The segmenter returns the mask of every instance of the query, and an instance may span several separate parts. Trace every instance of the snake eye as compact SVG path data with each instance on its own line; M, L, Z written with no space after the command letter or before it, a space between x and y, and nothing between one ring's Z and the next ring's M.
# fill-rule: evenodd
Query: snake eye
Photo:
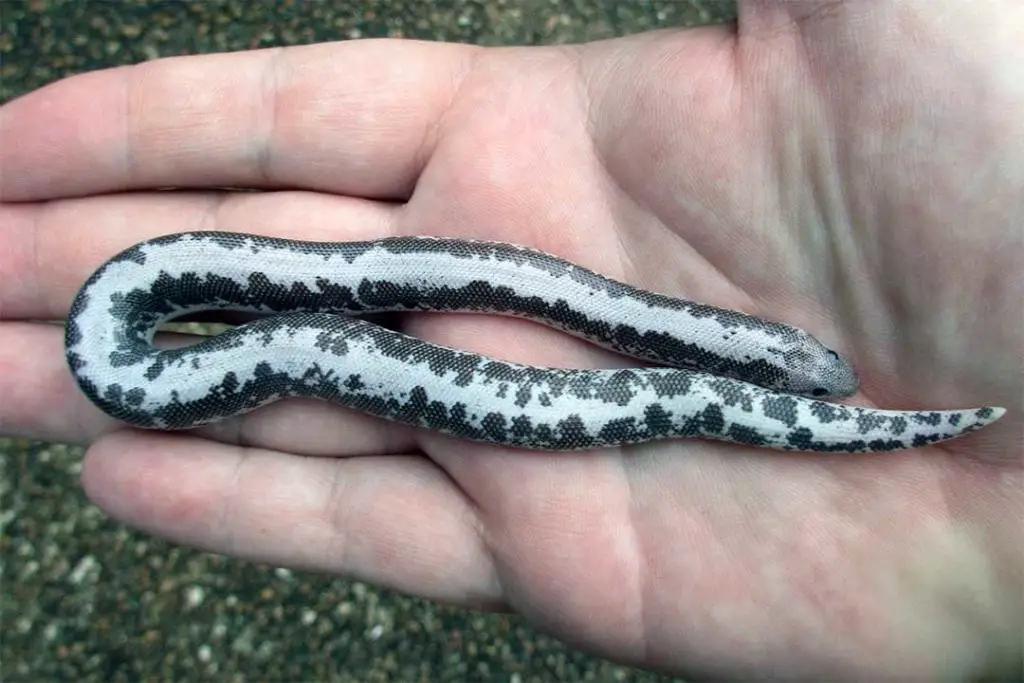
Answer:
M812 390L811 394L816 397L824 396L828 394L828 391L823 388L819 387Z

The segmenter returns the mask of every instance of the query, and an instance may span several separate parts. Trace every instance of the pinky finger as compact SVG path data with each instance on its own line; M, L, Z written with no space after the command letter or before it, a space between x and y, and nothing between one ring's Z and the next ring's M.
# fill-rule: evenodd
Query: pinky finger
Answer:
M504 609L503 592L475 510L467 498L438 466L425 457L394 455L339 459L297 457L272 451L219 444L187 435L124 430L100 439L89 451L83 469L83 484L90 498L113 517L132 526L189 546L278 566L322 572L358 579L431 599L480 608Z

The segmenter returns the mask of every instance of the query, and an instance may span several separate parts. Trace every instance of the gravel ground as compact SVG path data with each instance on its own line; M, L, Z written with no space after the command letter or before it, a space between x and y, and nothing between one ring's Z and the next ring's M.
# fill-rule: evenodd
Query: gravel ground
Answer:
M0 438L0 605L2 621L0 677L4 681L396 681L660 681L668 679L592 658L540 634L517 616L485 614L440 606L363 584L247 563L172 545L113 523L85 499L79 483L81 448ZM562 43L609 37L655 28L719 22L734 16L733 3L716 0L678 0L671 2L576 0L299 1L105 2L78 0L0 0L0 102L73 73L165 56L365 37L394 36L492 45Z

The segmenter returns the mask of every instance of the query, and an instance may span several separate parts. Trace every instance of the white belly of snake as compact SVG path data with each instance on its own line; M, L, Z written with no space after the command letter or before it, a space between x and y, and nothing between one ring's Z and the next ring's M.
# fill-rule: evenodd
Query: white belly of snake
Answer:
M142 428L187 429L240 414L289 396L317 397L382 418L478 441L529 449L572 450L619 446L661 439L695 437L787 450L861 452L918 447L962 435L998 419L1005 411L994 407L954 410L884 411L821 401L854 393L858 382L849 364L803 331L736 312L636 289L551 255L504 243L425 237L399 237L366 242L312 243L231 233L180 233L141 243L110 259L88 279L72 305L66 327L66 350L69 367L86 396L111 417ZM572 369L526 366L433 344L352 316L383 311L473 312L533 319L618 352L667 367ZM210 309L245 311L263 316L188 347L166 350L152 345L157 327L170 319Z

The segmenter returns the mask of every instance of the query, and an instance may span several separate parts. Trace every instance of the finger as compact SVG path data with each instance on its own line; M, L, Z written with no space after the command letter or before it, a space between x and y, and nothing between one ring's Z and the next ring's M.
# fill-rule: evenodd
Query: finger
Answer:
M460 78L478 47L390 40L345 42L236 53L173 58L75 76L24 96L0 109L0 149L4 150L5 173L0 178L0 200L9 201L35 200L148 187L225 185L229 186L307 188L368 197L406 197L411 190L431 145L430 137L458 87Z
M90 273L111 256L141 240L188 230L242 231L295 239L338 241L381 238L395 232L400 208L383 203L308 192L246 193L181 193L142 193L59 200L42 204L0 204L0 280L6 285L0 289L0 319L63 319L71 301Z
M121 432L102 439L90 449L83 467L83 484L90 498L110 515L133 526L191 546L271 564L343 575L434 599L482 607L500 607L501 591L485 544L478 533L476 513L444 473L426 459L410 456L367 457L346 460L297 458L263 450L224 446L180 435Z
M91 404L75 383L65 361L63 329L55 324L8 322L0 325L0 434L67 443L90 443L104 434L125 429L124 425L107 416ZM415 430L319 401L291 399L194 431L190 434L223 443L250 445L303 455L338 456L410 452L415 450ZM189 335L162 335L157 339L160 346L181 346L195 341Z
M95 409L77 388L64 360L63 329L57 325L0 322L0 434L67 443L84 443L113 426L114 422Z

